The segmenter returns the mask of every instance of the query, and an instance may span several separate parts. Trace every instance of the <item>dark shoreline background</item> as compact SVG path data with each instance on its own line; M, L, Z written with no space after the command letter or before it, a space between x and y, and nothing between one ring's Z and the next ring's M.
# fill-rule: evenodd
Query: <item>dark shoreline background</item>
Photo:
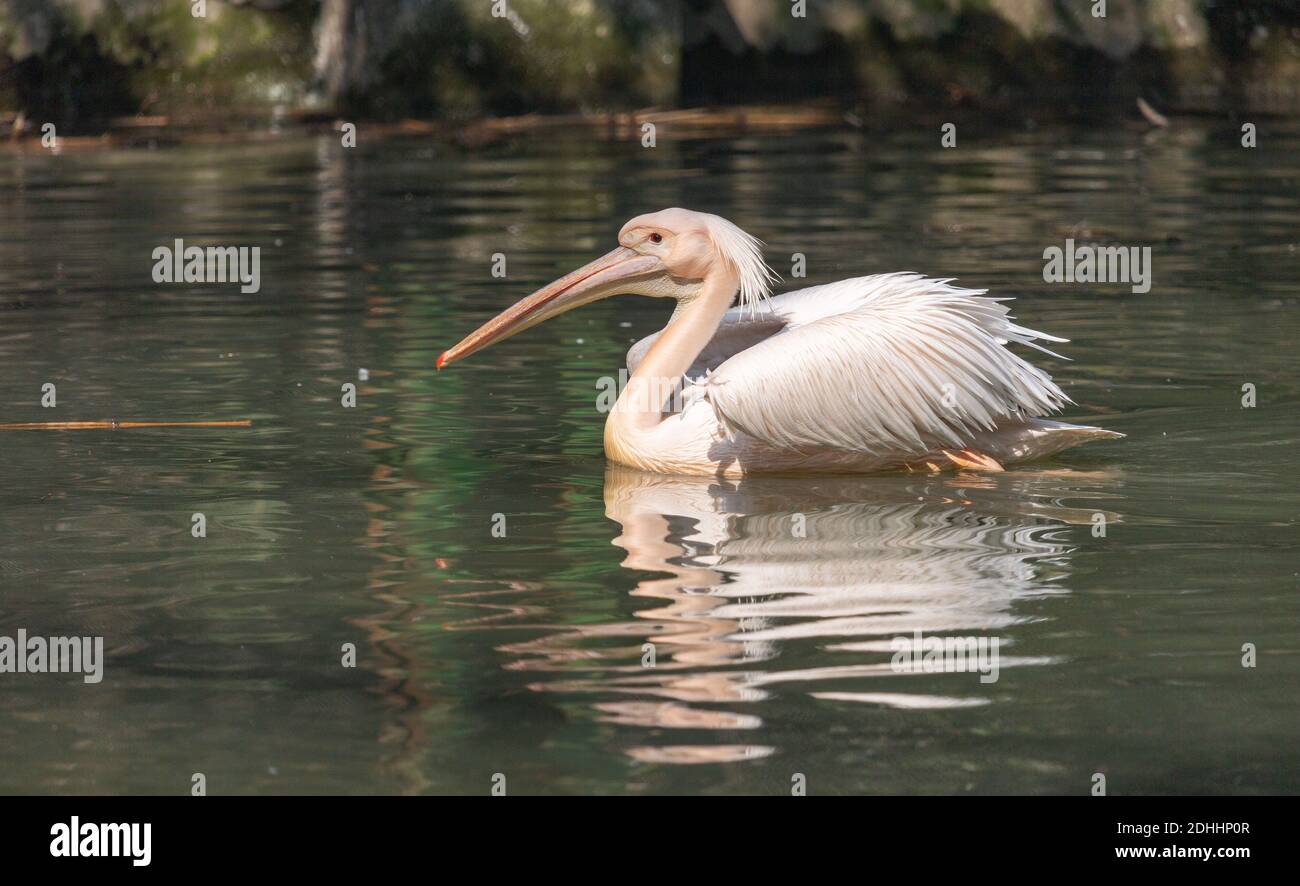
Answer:
M1161 113L1288 115L1300 112L1300 3L1295 0L1105 0L1105 18L1093 17L1094 0L807 0L805 18L791 16L792 0L338 0L207 0L204 17L195 17L190 0L0 0L0 136L39 137L41 125L52 121L61 136L150 131L246 133L329 123L338 117L392 124L414 120L459 131L461 122L531 114L568 115L606 127L626 125L635 111L750 105L791 107L861 121L917 112L1050 119L1132 114L1139 97Z

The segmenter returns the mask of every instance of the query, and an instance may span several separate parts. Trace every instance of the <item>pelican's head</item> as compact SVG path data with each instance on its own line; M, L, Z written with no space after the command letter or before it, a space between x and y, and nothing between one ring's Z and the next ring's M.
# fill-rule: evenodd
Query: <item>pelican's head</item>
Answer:
M741 304L754 308L768 295L774 274L763 262L760 242L720 216L677 208L672 208L632 218L621 228L618 247L606 255L541 288L487 322L437 358L438 368L572 309L617 294L632 294L688 300L695 297L707 278L729 277L740 294Z

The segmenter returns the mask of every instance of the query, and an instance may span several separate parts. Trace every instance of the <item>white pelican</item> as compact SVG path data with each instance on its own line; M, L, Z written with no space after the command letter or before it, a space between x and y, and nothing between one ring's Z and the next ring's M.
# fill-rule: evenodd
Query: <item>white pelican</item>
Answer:
M629 378L606 422L603 448L612 461L659 473L738 476L759 473L937 470L960 467L988 470L1051 454L1086 441L1124 436L1099 428L1042 419L1071 401L1048 375L1006 349L1013 342L1059 357L1035 341L1066 341L1014 324L1001 299L908 272L865 276L770 297L774 274L763 261L760 242L720 216L673 208L636 217L622 227L615 250L529 295L477 329L437 359L438 368L574 308L620 293L675 298L678 306L664 329L635 344L628 353Z

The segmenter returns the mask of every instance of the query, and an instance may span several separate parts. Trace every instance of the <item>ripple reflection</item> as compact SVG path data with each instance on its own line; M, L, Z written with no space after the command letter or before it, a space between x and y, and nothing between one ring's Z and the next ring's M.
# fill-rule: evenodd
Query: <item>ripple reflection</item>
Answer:
M622 567L651 575L638 579L629 594L646 602L629 620L569 626L497 648L511 657L505 668L539 675L529 685L535 692L601 696L592 706L603 723L660 730L763 731L762 702L788 683L820 701L857 702L905 710L979 706L997 701L997 691L959 673L938 676L943 692L915 692L915 675L897 673L890 667L891 639L914 633L996 637L1003 649L1014 646L1011 628L1034 618L1019 603L1068 593L1069 547L1062 532L1068 524L1088 524L1094 512L1059 505L1073 480L1096 475L1049 471L937 478L748 478L737 481L655 475L610 465L604 481L605 514L622 528L611 542L627 551ZM662 744L628 746L624 752L641 762L686 763L758 759L777 750L765 744ZM1054 657L1002 655L1001 668L1053 664Z

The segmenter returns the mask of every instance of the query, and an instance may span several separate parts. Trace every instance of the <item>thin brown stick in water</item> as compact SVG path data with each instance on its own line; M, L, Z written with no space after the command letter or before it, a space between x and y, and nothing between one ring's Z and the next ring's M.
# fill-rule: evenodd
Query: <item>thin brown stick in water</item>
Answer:
M218 421L188 421L166 422L102 420L96 421L44 422L29 422L0 424L0 430L84 430L191 427L251 427L251 420Z

